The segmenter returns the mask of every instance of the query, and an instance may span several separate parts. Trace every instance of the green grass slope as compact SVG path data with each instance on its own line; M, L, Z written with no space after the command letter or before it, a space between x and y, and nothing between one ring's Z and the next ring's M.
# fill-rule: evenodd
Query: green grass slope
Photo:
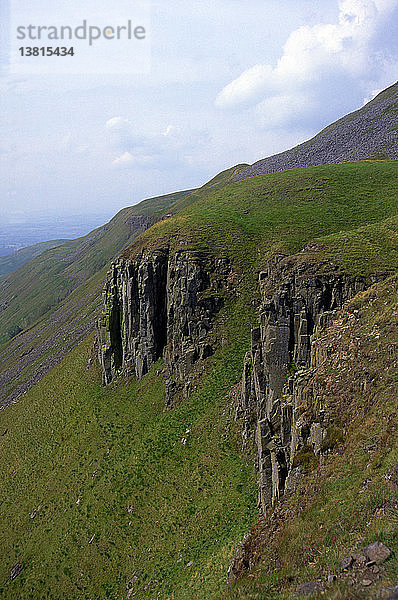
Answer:
M224 341L209 360L192 396L170 412L163 412L164 380L160 361L141 382L120 380L103 389L97 368L86 369L93 342L89 337L18 401L0 414L0 531L5 559L0 564L0 598L139 599L209 600L224 595L226 571L235 547L257 519L257 497L253 467L240 453L239 433L232 417L232 388L240 379L244 355L250 344L250 327L257 321L252 299L256 296L257 274L273 251L296 252L314 240L333 261L354 276L365 262L361 249L366 249L367 275L394 273L397 269L398 166L396 162L368 162L298 170L233 184L213 191L141 235L125 255L132 256L144 246L190 247L230 257L240 277L236 296L231 296L215 322L215 334ZM351 475L342 458L339 484L331 479L326 489L338 502ZM377 419L389 418L390 404L383 405L391 389L386 387L369 419L369 431ZM266 584L277 599L286 591L282 573ZM293 565L287 576L291 583L311 573ZM369 352L380 352L380 362L387 347L369 337ZM261 587L250 587L250 577L245 592L248 598L263 598ZM375 476L376 484L392 459L389 453ZM19 562L24 568L18 577L11 581L11 568ZM356 370L347 370L344 382L349 385ZM388 296L379 303L390 313ZM345 550L346 539L343 535L338 549ZM332 528L324 543L332 545ZM382 534L388 543L391 538L388 528ZM379 305L375 304L374 319L378 320ZM355 510L356 495L349 496ZM266 565L260 578L270 571ZM363 475L356 471L357 482Z
M100 307L102 291L106 274L106 267L74 290L49 314L45 314L41 319L8 342L0 345L0 410L7 406L18 398L43 377L52 368L61 361L66 354L93 331Z
M188 192L179 192L145 200L137 205L122 210L107 224L76 240L69 241L56 248L45 251L0 282L0 342L6 341L8 329L15 324L24 329L33 323L45 313L53 308L81 284L99 271L113 259L117 257L124 248L130 244L143 229L140 221L133 220L142 215L146 217L155 217Z
M291 253L297 252L310 240L332 235L329 241L330 248L341 245L338 236L347 233L354 235L352 230L361 227L375 227L375 236L385 227L385 243L380 236L379 243L389 245L392 230L396 232L396 217L398 210L398 161L367 161L290 170L285 172L261 176L228 185L219 190L209 193L171 218L156 224L139 237L136 243L123 253L126 257L136 255L142 247L156 247L169 244L174 247L186 247L187 241L198 250L229 256L243 272L255 275L262 267L271 252L280 251ZM372 270L376 265L379 249L377 244L369 245L367 260L369 266L358 256L360 268ZM380 267L383 272L392 272L398 267L396 254L388 252ZM349 251L345 267L351 268L352 255ZM391 217L390 226L380 224ZM363 242L362 249L367 251L367 243Z
M69 240L51 240L53 241L40 242L31 246L21 249L9 255L0 258L0 276L2 276L13 272L27 262L43 253L46 250L54 248L67 242Z
M92 342L91 338L70 354L16 405L1 413L1 457L0 526L4 557L0 569L0 597L116 599L127 597L127 581L138 579L132 586L140 590L139 598L170 597L175 590L180 598L206 598L214 591L222 591L227 566L236 540L244 535L255 515L256 494L252 469L240 454L229 414L225 412L225 399L239 372L246 336L232 323L234 343L215 359L200 388L189 401L172 413L163 413L163 380L156 376L156 368L140 382L131 381L107 388L102 387L99 372L85 369ZM10 568L19 561L26 567L16 581L10 581ZM36 517L30 515L41 505Z
M235 177L237 177L241 171L247 167L247 164L238 164L221 172L214 177L202 187L194 190L190 193L175 202L169 209L172 214L176 213L180 211L215 189L219 189L234 181Z
M135 206L122 211L107 225L78 240L59 248L58 252L44 254L40 260L33 261L0 284L0 342L4 342L0 347L0 410L25 392L56 364L92 330L100 307L102 287L109 264L142 230L142 219L147 217L154 220L165 218L179 210L181 204L188 205L206 194L209 189L213 190L229 183L243 165L238 165L219 174L198 190L190 190L148 199ZM7 342L11 330L18 331L22 326L23 332Z

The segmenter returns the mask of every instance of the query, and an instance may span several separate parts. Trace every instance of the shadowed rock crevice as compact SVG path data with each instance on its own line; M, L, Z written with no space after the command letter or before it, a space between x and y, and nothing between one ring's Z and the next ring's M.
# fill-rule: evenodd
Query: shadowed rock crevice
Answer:
M121 335L121 324L120 305L115 278L115 274L113 274L112 287L114 291L112 298L112 309L110 313L109 332L111 346L114 348L114 360L115 368L117 369L121 367L123 353Z

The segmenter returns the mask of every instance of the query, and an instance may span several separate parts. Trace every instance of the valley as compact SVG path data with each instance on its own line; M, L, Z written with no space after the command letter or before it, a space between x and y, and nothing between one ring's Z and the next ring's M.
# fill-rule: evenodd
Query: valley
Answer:
M45 251L0 281L0 386L0 532L5 558L0 565L0 598L176 600L290 600L301 597L362 600L393 599L397 583L397 414L398 170L395 133L384 156L379 150L397 123L398 91L397 83L344 122L349 147L357 147L358 155L347 155L345 143L330 147L328 134L340 138L342 130L334 123L306 146L252 165L239 164L221 173L200 188L152 198L120 211L110 222L84 237ZM362 128L346 126L354 120L374 125L377 136L361 136ZM7 340L7 329L17 324L22 331ZM341 154L322 154L318 139L332 152L341 149ZM368 557L375 545L379 552L376 561Z

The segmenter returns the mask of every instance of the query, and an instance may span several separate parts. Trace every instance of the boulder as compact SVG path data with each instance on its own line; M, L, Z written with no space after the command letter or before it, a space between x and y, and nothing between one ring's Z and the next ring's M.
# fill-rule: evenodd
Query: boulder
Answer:
M369 560L369 561L373 562L377 564L381 564L391 556L391 550L381 542L378 541L371 544L364 548L364 553Z

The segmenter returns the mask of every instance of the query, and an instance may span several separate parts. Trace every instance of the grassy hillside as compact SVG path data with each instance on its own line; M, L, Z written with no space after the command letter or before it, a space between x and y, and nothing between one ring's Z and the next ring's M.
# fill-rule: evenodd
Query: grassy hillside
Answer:
M224 596L226 571L237 543L257 520L257 495L252 464L240 454L239 432L232 418L232 388L240 379L244 354L250 343L250 327L257 319L252 300L256 297L257 272L273 252L295 253L314 240L333 261L353 276L363 269L366 257L366 274L388 275L397 271L398 163L378 161L296 170L228 185L202 196L175 215L154 225L137 239L126 255L133 256L144 246L190 247L230 257L238 274L237 296L231 296L217 318L215 332L222 344L211 358L191 397L171 412L164 412L164 380L161 360L142 381L122 379L103 389L97 368L86 369L94 340L87 339L18 401L0 414L0 526L5 558L0 565L0 597L7 599L19 597L80 599L161 598L210 600ZM313 475L314 493L292 505L302 517L269 550L284 542L282 558L289 556L289 542L295 550L292 566L282 563L280 573L261 541L270 534L265 529L258 545L265 554L257 578L249 577L232 597L262 598L271 591L275 598L289 598L295 584L332 566L339 552L348 549L353 515L358 506L358 532L364 531L369 538L378 533L392 545L388 505L384 506L387 516L365 531L368 515L389 498L387 489L377 487L393 460L386 434L395 425L390 415L396 398L389 379L379 378L371 407L369 395L358 393L356 405L351 407L346 395L335 408L351 429L345 446L335 454L337 479L325 468L320 481ZM338 362L332 371L342 392L355 384L357 367L380 371L384 355L394 341L392 328L396 280L392 278L368 308L373 296L362 296L353 309L361 311L364 361L340 372ZM327 547L334 545L334 526L343 528L335 551L302 567L299 558L304 542L322 543ZM358 495L358 487L369 459L361 448L372 435L378 439L371 477L375 496ZM340 506L336 516L325 514L324 529L316 532L325 496L328 507ZM348 328L340 345L343 354L352 342ZM11 568L19 562L24 568L15 580L10 579Z
M174 413L163 413L163 380L155 374L161 363L141 382L132 381L104 389L98 372L85 370L92 343L92 338L75 350L16 405L1 413L1 430L6 432L1 439L1 508L0 525L5 559L0 567L0 597L5 598L23 597L109 599L127 597L127 582L136 576L141 598L156 597L159 590L163 598L178 590L179 598L206 598L214 591L222 591L226 567L236 540L243 536L255 515L255 490L252 469L240 455L229 413L225 411L225 399L239 372L246 335L231 321L232 314L229 320L235 343L215 359L198 392ZM15 581L9 582L10 568L19 561L26 567ZM33 520L30 515L41 505L41 509Z
M21 249L9 255L0 258L0 276L2 276L13 272L27 262L43 253L44 251L61 245L67 242L69 240L51 240L53 241L40 242L31 246Z
M219 189L234 181L235 177L249 165L244 164L240 164L227 169L218 174L203 186L193 191L175 202L170 208L170 212L175 213L180 211L215 189Z
M42 257L31 262L0 284L0 341L4 342L0 347L0 407L7 405L26 391L56 364L92 330L99 310L104 279L110 262L142 231L146 218L156 220L175 212L206 194L209 189L213 190L230 182L239 169L246 165L241 165L222 172L199 189L173 193L165 196L148 199L133 207L122 210L110 223L86 236L59 248L57 252L44 253ZM23 332L7 342L10 331L16 332L21 327Z
M137 205L122 210L107 224L78 239L67 242L56 248L48 250L29 262L0 282L0 342L7 340L7 331L14 324L24 329L58 304L81 284L99 271L113 259L142 232L145 226L139 217L155 217L178 199L183 197L188 192L178 192L164 196L148 199Z
M231 257L236 265L246 273L256 274L261 268L270 252L281 251L292 253L302 248L310 240L333 234L338 237L330 238L331 250L342 234L362 226L374 226L376 239L378 228L386 227L384 234L379 237L379 244L385 243L387 247L392 233L393 237L391 243L395 245L396 219L398 204L398 161L369 161L292 170L251 179L227 185L219 191L209 193L171 218L156 224L144 233L123 255L132 256L143 247L156 247L171 243L175 247L185 247L187 240L196 248L204 252L210 251ZM362 249L367 249L370 271L376 265L379 249L362 241ZM398 266L396 254L392 252L380 267L382 271L391 272ZM356 257L361 268L367 268L360 256ZM386 224L380 225L387 218L392 218L389 229Z

